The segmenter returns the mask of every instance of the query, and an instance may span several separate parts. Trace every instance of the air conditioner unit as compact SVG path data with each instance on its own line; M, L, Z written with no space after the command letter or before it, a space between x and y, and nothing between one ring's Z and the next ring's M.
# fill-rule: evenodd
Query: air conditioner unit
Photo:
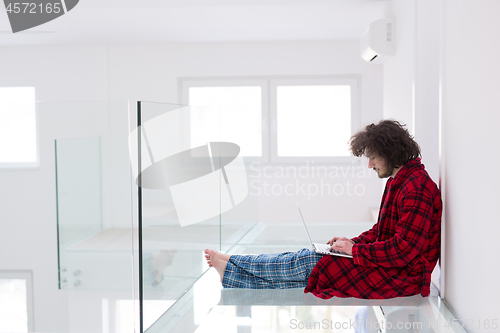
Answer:
M395 21L394 18L387 18L378 20L371 23L361 38L360 45L361 57L366 61L372 63L382 63L395 54L394 31L394 25Z

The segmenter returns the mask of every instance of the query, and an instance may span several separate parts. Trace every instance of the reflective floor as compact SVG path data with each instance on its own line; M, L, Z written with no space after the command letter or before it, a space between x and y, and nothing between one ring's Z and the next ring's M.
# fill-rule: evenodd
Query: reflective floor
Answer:
M147 332L151 333L160 332L233 332L237 333L262 332L401 332L409 333L426 332L449 332L462 333L466 332L457 323L453 322L454 317L439 297L436 290L432 290L431 296L426 298L416 296L386 300L333 299L329 300L321 300L309 294L304 294L302 289L274 290L222 289L218 274L211 268L162 316L151 325ZM228 253L268 253L297 250L309 246L302 225L286 225L258 224L237 243ZM324 235L352 237L371 227L371 223L354 223L356 224L310 225L311 240L318 242L325 241Z

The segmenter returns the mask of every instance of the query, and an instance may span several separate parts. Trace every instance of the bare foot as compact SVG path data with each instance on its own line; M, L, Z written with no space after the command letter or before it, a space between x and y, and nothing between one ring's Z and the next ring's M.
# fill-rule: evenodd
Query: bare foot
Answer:
M210 268L211 266L212 268L211 259L213 258L217 258L224 261L229 261L230 255L221 253L221 252L208 249L207 249L203 252L205 252L205 257ZM208 251L211 251L212 255L210 255L209 256Z
M210 267L214 267L219 274L222 282L224 274L225 269L227 264L227 261L221 258L225 258L229 259L229 256L221 253L217 251L209 250L211 249L207 249L203 252L205 252L205 256L207 260L207 262Z

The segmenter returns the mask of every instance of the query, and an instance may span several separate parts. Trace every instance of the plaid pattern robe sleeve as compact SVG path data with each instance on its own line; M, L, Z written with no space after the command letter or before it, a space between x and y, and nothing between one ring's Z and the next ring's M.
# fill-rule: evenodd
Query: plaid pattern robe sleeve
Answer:
M352 240L356 243L367 244L375 242L375 241L377 237L377 224L376 224L369 230L364 232L357 237L353 238Z
M421 294L428 297L430 291L430 275L439 258L440 250L441 213L442 207L440 193L435 183L431 180L420 161L416 159L407 163L397 174L395 178L390 178L387 182L380 209L377 223L369 230L354 238L353 259L330 256L325 256L318 262L310 276L305 292L311 292L320 298L343 297L371 298L380 299Z

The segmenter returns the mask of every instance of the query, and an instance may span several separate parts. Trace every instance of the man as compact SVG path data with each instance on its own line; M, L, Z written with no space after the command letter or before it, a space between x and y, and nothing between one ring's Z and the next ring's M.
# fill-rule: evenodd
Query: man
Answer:
M350 148L355 157L364 155L369 159L368 167L373 169L380 178L388 178L382 200L377 223L369 230L354 238L335 237L327 242L334 249L353 255L352 259L338 256L322 255L306 249L295 252L261 255L229 255L206 249L205 254L209 266L215 267L220 275L223 286L233 288L286 288L305 287L305 293L310 292L318 297L327 299L333 297L353 297L369 299L380 299L421 294L428 297L430 290L430 276L440 256L441 213L442 206L440 193L435 183L431 179L420 162L420 148L402 124L392 120L384 120L376 124L371 124L350 139Z

